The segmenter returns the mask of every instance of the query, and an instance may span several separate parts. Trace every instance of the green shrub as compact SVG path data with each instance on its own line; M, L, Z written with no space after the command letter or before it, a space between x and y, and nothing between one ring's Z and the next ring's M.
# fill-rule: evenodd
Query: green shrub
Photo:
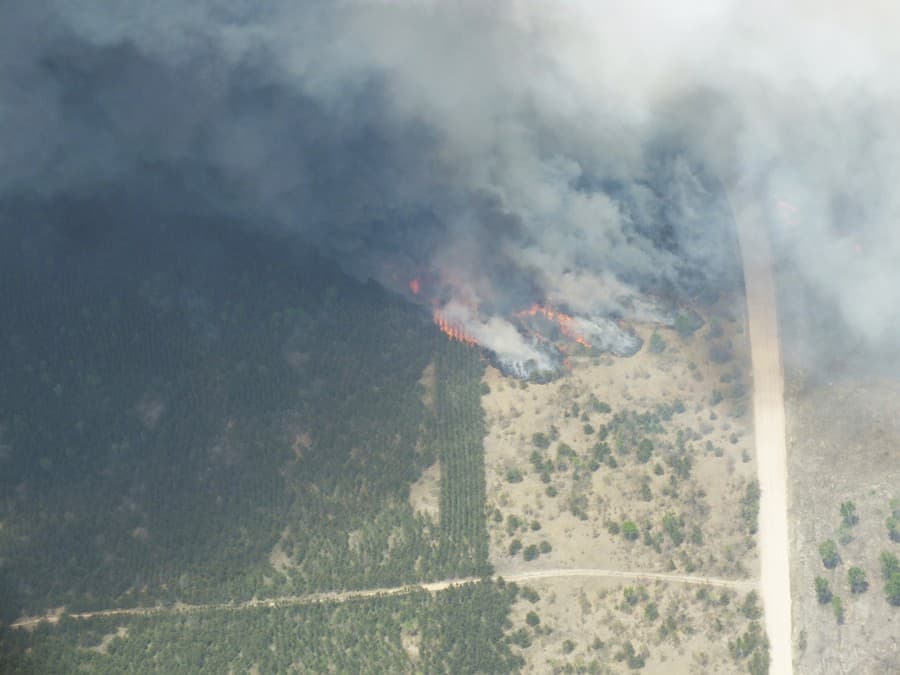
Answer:
M828 582L824 577L816 577L814 582L817 598L819 603L824 605L830 602L833 595Z
M842 601L840 597L834 596L831 601L833 611L837 624L844 624L844 610Z
M900 542L900 518L893 515L887 518L886 523L889 538L894 542Z
M518 483L523 481L523 475L521 471L517 468L511 468L506 471L506 480L510 483Z
M636 525L633 521L628 520L624 521L621 527L621 531L623 535L627 540L632 541L637 539L639 535L638 529Z
M830 540L823 541L819 546L819 553L824 566L828 569L834 569L841 561L841 559L834 541L829 539Z
M842 518L843 524L848 527L854 526L859 522L859 518L857 514L855 504L851 501L845 501L840 506L840 511Z
M869 584L864 570L859 567L855 566L848 569L848 580L852 593L857 594L865 592L868 588Z
M895 554L885 551L880 554L880 562L882 575L885 580L887 580L895 573L900 571L900 561Z

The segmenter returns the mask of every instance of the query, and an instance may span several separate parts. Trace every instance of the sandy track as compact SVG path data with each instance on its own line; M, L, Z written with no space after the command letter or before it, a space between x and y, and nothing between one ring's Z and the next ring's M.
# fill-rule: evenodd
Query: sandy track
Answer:
M779 342L772 263L765 218L758 207L744 204L732 204L737 224L744 270L753 374L754 427L759 481L761 493L759 520L759 542L761 569L761 588L771 659L770 672L774 675L792 674L791 600L787 506L787 470L785 436L784 377Z
M341 592L331 592L264 599L255 599L239 603L185 604L136 608L121 608L75 613L49 613L41 616L23 617L9 625L13 628L30 628L43 623L56 623L64 616L69 619L82 620L96 618L187 614L197 612L220 611L235 611L259 608L275 608L306 605L322 602L342 602L375 597L407 594L422 591L433 593L480 580L474 577L469 577L412 585ZM757 584L751 580L733 580L662 573L636 572L602 569L583 568L579 569L555 569L528 571L494 576L509 582L523 582L533 580L575 577L613 578L646 581L663 581L677 583L730 588L743 591L751 590Z
M743 591L748 591L757 587L757 583L753 580L738 580L710 577L703 577L663 573L622 571L618 570L582 568L581 569L554 569L519 572L502 576L506 581L515 582L522 582L545 579L572 577L593 577L634 580L639 581L660 581L705 586L720 587Z

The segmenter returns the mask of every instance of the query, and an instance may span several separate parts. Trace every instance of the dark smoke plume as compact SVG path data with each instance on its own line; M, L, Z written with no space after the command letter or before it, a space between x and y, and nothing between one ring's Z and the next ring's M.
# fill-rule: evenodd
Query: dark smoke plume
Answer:
M452 316L488 347L517 361L542 357L509 319L535 302L562 308L588 322L611 318L666 320L660 300L694 296L736 283L730 217L722 185L749 185L770 210L777 254L856 336L872 344L892 344L898 337L900 162L897 14L872 3L748 3L664 3L357 1L251 3L239 0L83 2L44 1L5 4L0 11L0 199L53 205L113 194L120 209L98 224L69 223L74 239L104 235L104 229L142 226L131 212L198 213L305 238L353 272ZM789 299L786 311L804 311Z

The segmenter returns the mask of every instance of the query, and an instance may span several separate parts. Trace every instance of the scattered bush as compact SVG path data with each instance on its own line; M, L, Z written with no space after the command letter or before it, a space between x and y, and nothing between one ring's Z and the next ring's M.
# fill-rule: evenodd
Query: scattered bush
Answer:
M607 403L599 401L594 394L591 394L589 401L589 404L594 411L601 414L610 413L612 409Z
M851 527L855 525L859 522L855 504L851 501L845 501L840 506L840 511L844 525L848 527Z
M819 546L819 553L824 566L828 569L834 569L841 561L841 559L834 541L829 539L823 542Z
M824 605L830 602L833 595L828 582L824 577L816 577L814 582L817 598L819 603Z
M663 528L670 538L674 546L679 546L683 543L684 537L683 525L684 526L683 518L677 517L671 512L667 512L664 516L662 522Z
M621 529L623 535L627 540L632 541L636 540L639 535L638 529L636 525L633 521L628 520L623 522Z
M888 531L888 535L891 541L900 543L900 518L892 515L886 519L886 526Z
M644 438L639 442L636 456L638 461L642 463L647 463L652 456L654 448L654 445L650 439Z
M758 603L758 594L754 591L750 591L746 596L740 610L743 615L748 619L753 620L759 619L762 615L762 610Z
M882 552L880 556L880 562L882 575L885 580L887 580L895 573L900 572L900 560L898 560L897 556L889 552Z
M679 314L676 318L675 325L676 330L682 338L688 338L703 325L703 319L695 312Z
M533 604L539 601L540 597L538 593L532 588L528 587L523 587L521 591L522 597L527 600Z
M893 572L886 582L884 590L886 598L891 605L896 606L900 606L900 572Z
M836 596L831 598L831 603L836 622L840 625L844 623L844 610L842 601L840 597Z
M868 588L869 584L864 570L859 567L855 566L848 569L848 579L852 593L857 594L865 592Z
M511 468L506 471L506 480L510 483L518 483L523 481L523 475L521 471L517 468Z

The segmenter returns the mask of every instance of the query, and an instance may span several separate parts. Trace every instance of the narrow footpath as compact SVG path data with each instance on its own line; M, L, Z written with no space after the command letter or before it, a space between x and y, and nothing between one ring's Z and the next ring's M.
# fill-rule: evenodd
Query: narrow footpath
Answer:
M238 603L188 604L163 605L154 607L120 608L73 613L61 612L50 612L39 616L23 617L13 622L9 627L26 629L45 623L56 623L64 616L69 619L82 620L106 617L123 617L184 614L215 611L236 611L260 608L275 608L332 602L344 602L375 597L399 595L425 591L433 593L479 581L475 576L406 586L287 596L264 599L253 599ZM577 569L553 569L529 571L497 576L493 579L519 583L533 580L572 577L589 577L669 582L676 583L729 588L741 591L749 591L757 586L753 580L734 580L663 573L639 572L589 568Z

